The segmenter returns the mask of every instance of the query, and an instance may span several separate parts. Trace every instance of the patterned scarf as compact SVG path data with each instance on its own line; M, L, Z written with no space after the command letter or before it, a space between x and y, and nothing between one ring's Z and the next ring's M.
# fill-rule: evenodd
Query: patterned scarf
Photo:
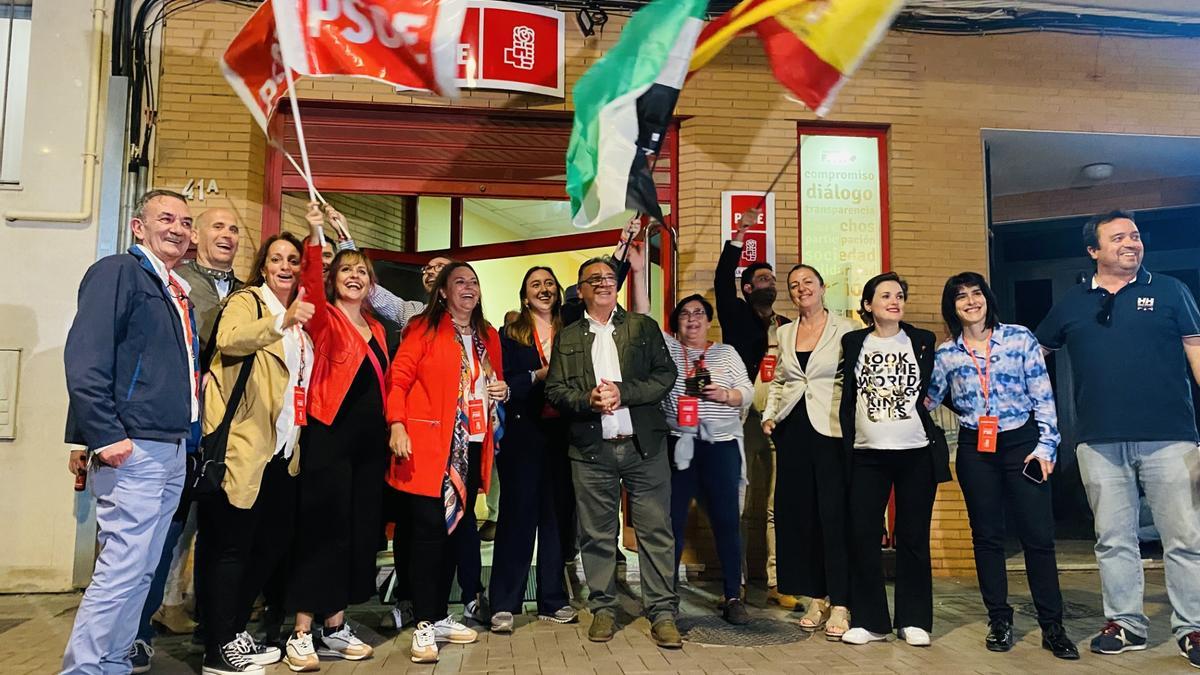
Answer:
M461 358L459 392L447 471L443 481L442 491L447 531L451 534L462 519L467 498L467 477L469 469L469 437L468 398L473 393L470 363L463 340L457 339ZM484 342L477 334L472 334L472 341L476 362L480 364L481 372L490 374ZM489 427L496 435L496 441L501 436L503 427L497 402L489 398Z

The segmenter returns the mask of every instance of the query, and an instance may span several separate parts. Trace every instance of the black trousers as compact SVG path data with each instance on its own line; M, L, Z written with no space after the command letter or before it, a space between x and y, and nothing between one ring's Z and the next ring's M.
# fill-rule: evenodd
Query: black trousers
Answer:
M1013 609L1008 602L1008 587L1004 545L1008 515L1012 514L1025 558L1028 582L1041 627L1062 623L1063 607L1056 561L1051 487L1049 482L1034 483L1023 475L1024 459L1037 447L1037 426L1032 419L1024 427L999 434L997 453L977 453L977 431L964 427L960 429L956 466L959 483L964 495L971 527L976 569L982 597L989 619L1013 622Z
M933 506L936 490L930 448L904 450L854 450L850 480L851 558L852 595L850 604L852 624L875 633L890 633L893 629L911 626L931 631L933 619L932 583L929 537ZM894 487L896 504L896 550L895 623L890 620L882 567L881 540L885 512L890 492Z
M562 539L564 532L561 521L574 516L574 499L567 448L567 427L560 417L538 425L522 424L522 434L508 438L521 441L504 443L496 459L503 488L500 495L500 512L494 547L492 572L489 589L491 610L520 613L529 569L537 543L537 601L539 614L548 615L569 604L563 571L564 565Z
M462 517L452 533L447 532L444 505L441 498L407 494L407 509L410 519L410 537L408 570L415 618L419 621L437 622L448 615L448 601L452 580L457 572L460 580L474 580L475 587L462 589L465 603L482 590L477 586L481 573L480 544L474 508L481 481L480 470L481 444L472 442L469 446L469 465L466 480L467 499Z
M377 557L380 546L384 477L388 459L388 430L381 417L339 416L334 425L325 425L311 418L303 433L298 505L300 535L294 543L292 572L287 595L287 606L294 611L330 615L370 599L376 593Z
M198 595L205 608L205 648L210 657L216 657L221 647L245 629L255 600L268 580L286 561L294 530L294 511L297 481L287 473L288 461L277 455L265 467L259 494L251 509L242 509L232 506L224 494L200 502L198 513L198 533L203 532L202 543L197 549L196 579Z
M841 440L821 435L811 425L803 401L778 425L773 434L776 456L775 510L776 562L778 588L781 593L819 598L828 597L834 606L848 606L850 596L849 543L847 533L847 464Z

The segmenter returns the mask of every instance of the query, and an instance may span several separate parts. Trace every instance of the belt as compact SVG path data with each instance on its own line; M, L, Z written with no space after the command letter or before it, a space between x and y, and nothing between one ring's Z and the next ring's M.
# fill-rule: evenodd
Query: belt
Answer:
M616 443L628 441L635 439L635 435L620 435L615 437L609 438L604 438L603 441L612 443Z

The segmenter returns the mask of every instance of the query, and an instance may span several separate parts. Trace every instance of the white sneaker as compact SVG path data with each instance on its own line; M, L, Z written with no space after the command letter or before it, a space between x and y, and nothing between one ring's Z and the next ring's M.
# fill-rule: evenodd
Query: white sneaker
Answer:
M315 650L311 633L293 633L286 642L285 649L285 661L288 668L294 672L307 672L319 670L319 659Z
M370 657L373 653L373 648L365 643L351 631L348 621L336 632L328 633L323 627L320 642L321 646L317 650L318 655L340 658L353 661L361 660Z
M503 611L493 613L491 620L491 632L496 633L512 633L514 626L514 617L512 613Z
M467 627L464 625L455 621L452 615L433 624L432 627L436 641L441 642L448 642L456 644L469 644L475 642L478 636L476 631Z
M851 628L841 637L844 643L856 645L864 645L874 641L883 641L887 639L887 634L882 634L874 633L863 628Z
M930 646L931 642L931 638L928 632L918 627L909 627L900 628L899 635L908 645L916 647L923 647Z
M484 601L480 599L476 599L471 601L464 606L463 617L465 621L471 621L480 625L486 625L490 623L490 609Z
M253 663L263 666L275 664L282 659L282 651L276 647L258 644L248 632L244 631L235 637L235 639L244 655Z
M410 653L412 662L417 663L436 663L438 659L438 650L433 625L428 622L420 622L413 634Z

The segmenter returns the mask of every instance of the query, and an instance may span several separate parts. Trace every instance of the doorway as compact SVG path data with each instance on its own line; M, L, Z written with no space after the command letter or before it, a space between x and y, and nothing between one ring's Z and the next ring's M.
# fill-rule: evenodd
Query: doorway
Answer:
M1036 131L984 130L982 134L987 177L991 280L999 305L1001 321L1020 324L1034 331L1056 301L1074 285L1089 282L1095 267L1082 242L1082 226L1092 215L1118 209L1133 212L1146 247L1144 265L1154 273L1171 275L1183 281L1196 297L1200 297L1200 147L1200 138ZM1075 458L1076 432L1070 353L1059 352L1046 359L1054 388L1062 440L1053 488L1055 513L1061 564L1095 565L1091 545L1094 538L1093 520ZM1158 548L1148 509L1144 509L1141 535L1146 556L1156 557ZM1193 404L1199 392L1193 382Z

